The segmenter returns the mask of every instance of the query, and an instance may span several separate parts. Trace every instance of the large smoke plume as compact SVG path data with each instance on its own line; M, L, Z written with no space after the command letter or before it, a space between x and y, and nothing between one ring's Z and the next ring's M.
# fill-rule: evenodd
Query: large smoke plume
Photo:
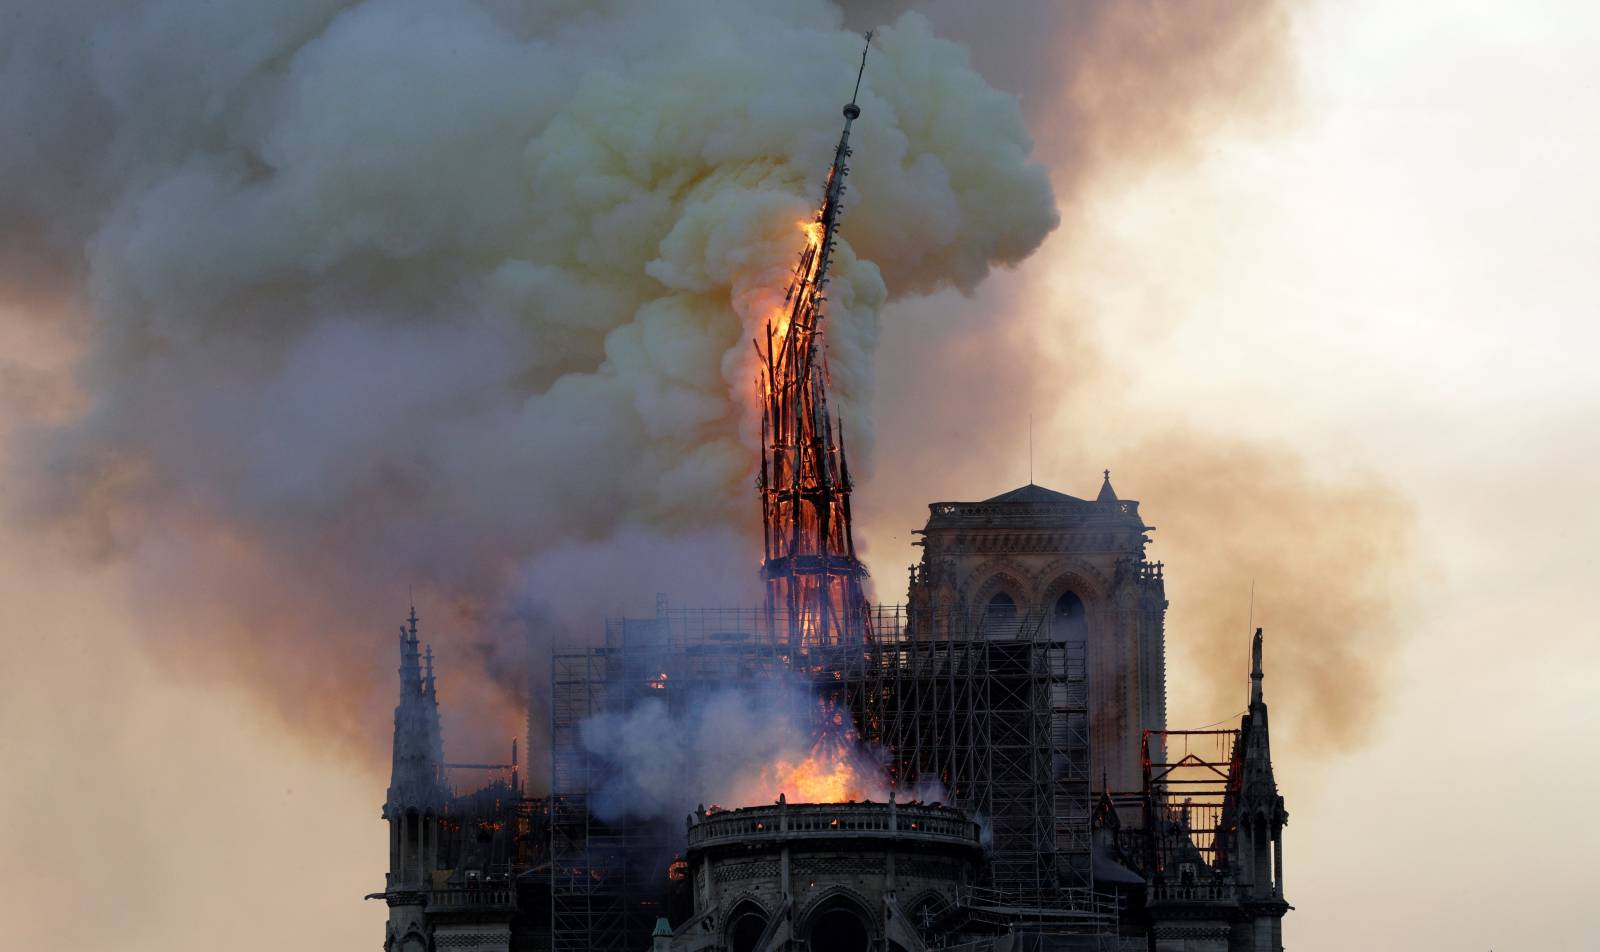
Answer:
M893 477L866 484L857 499L870 540L913 559L909 531L926 519L926 500L984 497L1027 481L1031 422L1039 482L1092 498L1102 467L1111 466L1115 484L1158 529L1149 555L1167 562L1169 689L1174 726L1194 726L1234 714L1244 705L1251 581L1257 588L1255 621L1267 627L1269 691L1286 761L1361 745L1379 722L1418 583L1415 515L1402 490L1373 473L1352 473L1338 452L1318 456L1338 468L1320 469L1295 445L1243 435L1236 419L1206 419L1179 402L1151 403L1128 384L1138 354L1109 354L1099 313L1104 290L1124 277L1105 269L1092 244L1106 238L1104 197L1138 191L1144 181L1181 166L1221 129L1266 134L1294 118L1297 75L1287 51L1295 4L1273 0L1198 0L1189 4L1018 2L997 18L980 6L941 0L920 6L939 29L970 40L975 66L996 85L1017 93L1062 202L1063 224L1021 273L1001 276L979 290L975 303L944 294L887 309L882 384L885 395L915 391L919 398L882 400L880 456ZM1143 333L1158 338L1175 320L1159 298L1150 304ZM1183 261L1152 259L1136 265L1154 276L1184 267ZM1198 350L1180 374L1203 375L1212 355Z
M391 695L385 623L414 587L432 637L445 640L445 693L459 717L511 726L521 702L524 635L590 637L602 613L666 590L684 598L747 603L755 593L751 334L784 282L819 194L862 42L828 2L436 3L414 0L262 4L169 2L36 4L9 11L0 69L7 92L0 118L6 294L78 340L81 407L40 414L17 454L23 511L83 552L129 560L160 652L273 691L290 717L359 734ZM1046 173L1026 159L1030 144L1015 100L988 87L957 48L910 14L879 33L869 66L826 327L836 400L858 460L869 460L877 313L891 294L974 287L994 264L1020 261L1057 222ZM485 671L507 691L480 691Z
M144 610L137 621L161 657L268 693L288 718L374 754L393 689L385 624L414 590L429 634L443 645L447 715L513 731L526 687L522 673L554 637L591 638L602 613L645 609L656 590L688 602L751 604L755 594L749 327L782 281L817 196L860 45L856 30L889 21L869 61L828 328L835 391L858 472L870 476L870 446L892 430L877 466L898 502L874 502L874 479L862 481L869 551L893 551L927 500L1006 488L994 465L1018 440L995 422L1074 398L1102 407L1115 382L1076 315L1054 325L1055 348L1036 346L1036 289L1014 281L964 302L917 298L895 312L883 394L873 378L881 309L896 296L978 288L990 267L1027 257L1066 210L1069 234L1095 190L1183 154L1217 122L1273 113L1282 96L1285 18L1279 3L1013 3L1001 17L952 0L900 20L902 3L578 3L301 0L283 3L77 0L6 6L0 49L0 307L37 360L0 358L0 399L19 430L8 449L11 507L77 554L121 561ZM1354 570L1367 631L1392 630L1390 575L1403 543L1346 566L1347 547L1290 527L1343 488L1287 467L1274 499L1293 519L1199 526L1237 550L1274 551L1307 580L1314 565ZM1072 407L1057 432L1085 446L1056 456L1095 472L1115 448L1153 474L1162 442L1130 426L1113 440L1094 435L1091 409ZM1163 525L1205 520L1209 497L1188 481L1130 483ZM1197 657L1230 658L1233 617L1190 598L1173 616L1208 640ZM1185 450L1202 463L1273 450L1231 440L1189 439ZM1372 511L1405 517L1387 489L1370 487L1380 507L1345 510L1355 533ZM1330 617L1353 607L1336 592L1298 590ZM1173 571L1233 585L1212 560ZM935 32L969 41L978 71ZM1051 174L1030 162L1027 120ZM1352 675L1342 652L1323 683Z

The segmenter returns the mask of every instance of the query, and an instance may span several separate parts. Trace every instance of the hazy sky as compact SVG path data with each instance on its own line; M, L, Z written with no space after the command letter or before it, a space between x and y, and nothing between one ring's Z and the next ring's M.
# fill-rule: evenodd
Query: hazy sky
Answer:
M1117 373L1075 396L1104 426L1045 432L1036 469L1060 489L1089 491L1101 458L1116 471L1117 427L1165 415L1294 447L1327 472L1375 471L1412 501L1421 543L1403 650L1392 657L1395 686L1372 742L1351 753L1309 761L1277 733L1280 778L1292 815L1287 835L1287 944L1296 950L1588 948L1600 936L1586 907L1600 831L1547 805L1552 793L1595 781L1585 754L1600 742L1600 654L1593 543L1600 531L1600 379L1591 365L1600 342L1600 194L1591 172L1600 162L1600 128L1586 106L1600 90L1599 24L1590 5L1340 2L1315 5L1293 17L1294 108L1268 122L1216 130L1191 154L1098 195L1086 215L1093 228L1060 254L1049 244L1018 273L1048 341L1052 311L1092 314L1093 338ZM1297 703L1271 675L1273 616L1256 616L1269 629L1267 697L1280 715ZM1174 667L1174 719L1195 722L1229 712L1194 709ZM1163 524L1162 505L1132 477L1117 484ZM1174 664L1182 662L1186 629L1182 602L1169 615Z
M1413 504L1420 540L1406 639L1393 659L1395 688L1369 745L1334 758L1298 756L1292 739L1276 735L1280 778L1293 818L1287 832L1287 945L1298 950L1587 948L1600 936L1585 906L1596 877L1597 827L1548 806L1552 792L1594 782L1587 756L1600 739L1594 540L1600 534L1600 129L1586 104L1600 84L1600 22L1587 4L1321 3L1293 17L1294 107L1268 121L1212 131L1194 152L1099 193L1086 212L1090 233L1048 245L1016 275L1048 343L1053 315L1088 311L1093 339L1115 371L1072 395L1076 427L1039 430L1036 472L1059 489L1088 493L1102 459L1122 492L1142 498L1151 522L1164 525L1162 500L1142 491L1137 474L1116 480L1118 428L1167 416L1292 447L1328 473L1376 472ZM1196 709L1174 666L1174 720L1192 723L1230 712ZM1293 710L1297 698L1270 676L1274 617L1256 615L1269 628L1267 696L1277 714ZM1187 635L1184 605L1175 599L1169 618L1174 664L1181 664ZM1012 482L1021 482L1021 436L1013 437ZM1313 518L1298 528L1311 537L1326 530Z
M1186 461L1137 449L1162 422L1282 451L1331 480L1372 479L1404 500L1416 534L1396 607L1405 634L1382 656L1389 687L1366 734L1307 753L1290 728L1276 734L1280 782L1292 816L1286 836L1287 942L1292 949L1575 949L1596 941L1588 903L1600 833L1564 795L1598 779L1589 757L1600 737L1600 653L1590 545L1600 527L1592 490L1600 481L1600 383L1591 369L1600 289L1600 128L1594 121L1600 20L1587 5L1346 2L1311 4L1291 14L1284 103L1207 125L1197 142L1092 190L1040 252L969 299L952 297L891 307L878 359L886 388L943 383L919 372L917 306L981 328L986 309L1027 308L1029 398L1007 399L1009 370L977 359L950 372L981 404L1009 412L978 455L951 466L945 498L994 493L1026 480L1026 413L1035 412L1036 480L1079 495L1093 492L1102 465L1159 527L1194 525L1148 488L1183 483ZM0 539L0 620L11 677L0 697L0 835L11 942L24 949L376 948L384 909L359 897L381 886L385 831L377 816L385 778L369 761L292 731L256 693L170 671L159 632L143 631L118 566L73 570L10 529ZM870 558L877 578L898 581L912 555L904 532L925 518L924 498L889 500L861 490L875 538ZM1169 620L1174 723L1200 723L1234 713L1183 680L1201 633L1176 596ZM1259 591L1257 621L1269 629L1267 695L1277 724L1314 726L1273 666L1274 592ZM914 401L885 408L878 480L896 479L895 454L919 424ZM46 365L67 359L24 321L0 320L0 346ZM1155 533L1173 577L1195 576L1204 543ZM1274 467L1273 453L1239 453L1239 487L1248 498L1252 467ZM1310 540L1338 529L1297 509L1293 529ZM1244 632L1249 573L1229 596Z

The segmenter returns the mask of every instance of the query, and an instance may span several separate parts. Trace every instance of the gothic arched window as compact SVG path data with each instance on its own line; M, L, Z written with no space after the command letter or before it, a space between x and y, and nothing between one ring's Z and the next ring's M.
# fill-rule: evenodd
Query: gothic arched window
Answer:
M809 916L806 928L808 947L813 952L868 952L872 944L872 936L868 923L870 917L858 904L841 897L837 897L826 902Z
M986 616L989 621L996 622L1010 622L1015 621L1017 613L1017 607L1014 599L1007 593L1002 591L994 594L990 599L986 607Z
M726 931L726 943L731 952L752 952L768 924L768 917L764 909L749 899L739 903L728 917L728 925Z
M1087 639L1087 627L1086 608L1078 595L1070 591L1066 591L1057 600L1052 612L1052 631L1054 640L1083 641Z

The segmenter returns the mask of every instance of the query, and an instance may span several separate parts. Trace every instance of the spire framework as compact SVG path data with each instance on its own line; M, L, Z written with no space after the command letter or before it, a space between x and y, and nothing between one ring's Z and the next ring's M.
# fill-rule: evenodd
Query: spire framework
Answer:
M823 201L813 220L803 226L806 239L781 308L766 321L765 341L755 341L762 368L758 382L762 403L762 457L758 485L763 504L765 605L771 618L784 614L791 649L871 640L863 581L867 573L855 553L850 512L851 481L843 448L842 422L830 417L827 404L828 375L821 325L825 312L825 292L847 176L851 125L861 112L854 95L843 111L845 122L826 181ZM856 85L858 95L867 52L864 48Z

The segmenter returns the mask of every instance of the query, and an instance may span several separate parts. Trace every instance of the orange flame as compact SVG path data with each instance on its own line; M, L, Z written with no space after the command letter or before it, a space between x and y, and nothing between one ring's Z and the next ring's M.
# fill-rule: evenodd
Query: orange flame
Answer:
M788 334L792 313L792 305L787 302L776 304L769 309L764 323L772 328L774 342L780 344ZM796 221L796 226L805 236L808 249L819 249L823 236L823 227L820 221ZM763 390L770 389L770 382L762 380ZM811 276L809 272L800 276L808 281ZM814 268L815 258L811 259Z
M769 311L766 320L767 325L772 328L773 336L774 351L781 349L781 345L789 330L790 320L790 311L788 307L782 304L773 306ZM762 381L763 393L769 393L773 383L763 374Z
M819 221L813 220L799 223L802 231L806 236L808 244L813 247L819 246L823 237L823 224Z
M780 758L761 772L761 783L771 791L771 800L782 794L792 802L815 803L834 803L868 798L869 790L856 768L842 752L813 749L807 757L798 761Z

